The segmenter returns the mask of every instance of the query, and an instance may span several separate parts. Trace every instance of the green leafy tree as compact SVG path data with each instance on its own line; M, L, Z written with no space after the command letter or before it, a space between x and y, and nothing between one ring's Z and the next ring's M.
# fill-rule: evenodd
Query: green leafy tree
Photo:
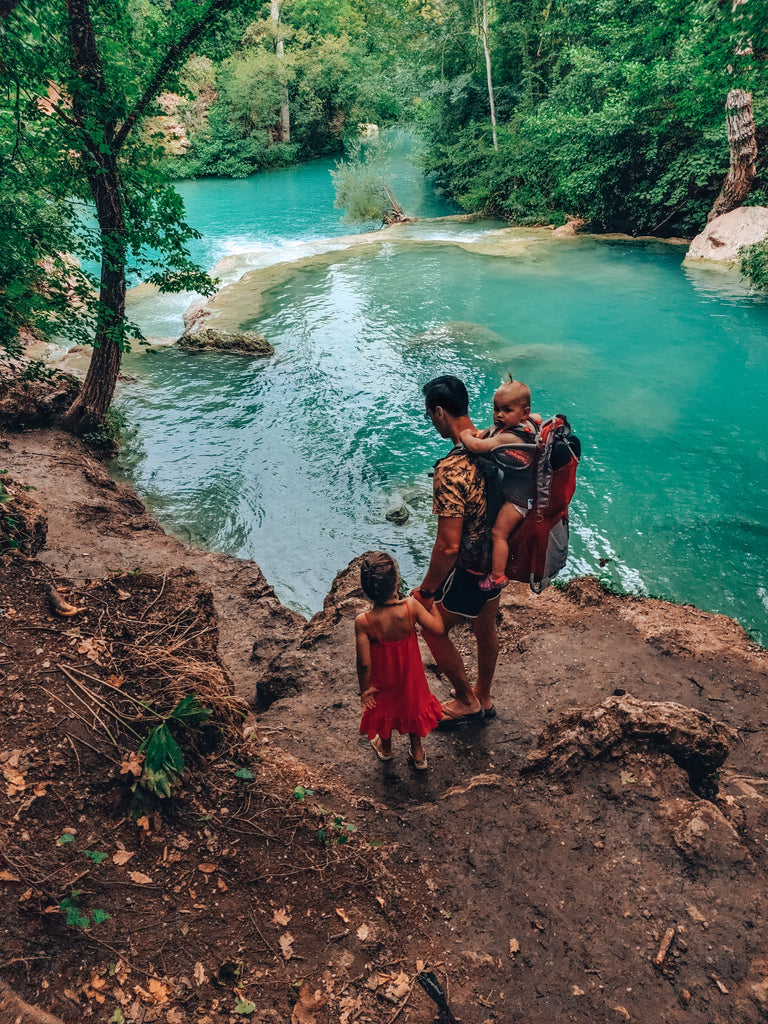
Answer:
M92 317L94 353L81 392L65 416L65 425L77 433L91 432L102 422L114 391L122 352L128 348L131 331L124 314L127 274L138 274L167 291L193 289L206 293L213 287L209 278L192 262L185 244L196 234L184 221L183 206L161 169L161 149L143 131L159 90L178 84L177 74L191 46L215 25L218 14L234 6L231 0L182 0L171 8L154 0L123 7L101 0L50 0L44 11L27 0L20 0L3 24L6 91L4 99L3 142L12 142L11 159L16 174L29 182L26 191L33 196L48 188L57 207L87 203L95 210L96 229L76 228L83 241L76 251L89 247L99 255L100 269L97 298L88 302Z
M768 96L762 71L765 59L766 7L751 0L736 6L709 0L602 0L597 4L583 0L497 0L489 11L499 148L496 153L482 95L486 70L476 38L477 11L467 0L448 0L429 30L424 52L431 62L433 84L426 84L419 112L427 147L425 165L468 209L486 209L520 221L558 220L565 213L578 214L596 225L638 232L688 233L700 230L729 164L723 105L730 90L737 87L753 92L757 125L766 124Z
M389 224L406 219L391 187L386 183L387 167L387 148L379 139L364 145L359 139L351 144L347 159L337 162L335 170L331 172L336 192L335 206L347 210L347 219L353 222L376 220Z

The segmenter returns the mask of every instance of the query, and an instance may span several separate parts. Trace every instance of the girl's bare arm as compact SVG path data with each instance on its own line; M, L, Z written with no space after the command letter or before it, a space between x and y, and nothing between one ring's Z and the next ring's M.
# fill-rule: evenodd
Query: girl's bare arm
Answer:
M375 706L374 694L378 691L370 686L371 669L370 642L367 632L364 616L358 616L355 621L356 659L356 666L361 700L365 708Z
M429 611L424 605L414 598L409 598L409 607L416 620L426 629L432 633L440 635L444 634L445 630L443 620L439 613L434 610L434 605Z

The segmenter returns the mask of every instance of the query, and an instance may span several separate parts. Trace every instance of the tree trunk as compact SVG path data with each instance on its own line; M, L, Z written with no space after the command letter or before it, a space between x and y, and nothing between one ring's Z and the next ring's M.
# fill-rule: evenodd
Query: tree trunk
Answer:
M492 74L488 35L489 31L488 24L488 15L487 0L483 0L482 11L482 33L487 75L487 82L492 130L493 147L495 151L498 151L498 146L496 120L495 105L492 78Z
M101 234L102 261L98 316L92 357L86 377L78 396L62 419L62 426L76 434L88 433L101 425L113 396L119 370L124 329L126 282L126 231L117 156L114 151L115 125L107 122L104 126L105 153L91 143L83 130L83 158L87 165L87 174ZM107 91L90 15L89 0L67 0L73 68L85 83L102 95ZM72 109L80 125L84 124L88 113L81 97L75 94Z
M290 110L287 83L282 76L280 82L282 89L282 100L280 110L280 117L277 134L277 141L286 143L290 143ZM280 34L280 0L271 0L271 17L275 30L276 37L275 42L275 51L279 62L284 62L284 41Z
M720 193L707 217L707 222L742 205L752 188L756 172L755 163L758 153L752 107L752 94L735 88L729 92L725 105L728 137L730 148L730 169L725 179Z
M407 222L409 218L405 214L392 189L384 183L379 188L381 194L384 201L383 203L382 220L384 225L388 226L397 223Z

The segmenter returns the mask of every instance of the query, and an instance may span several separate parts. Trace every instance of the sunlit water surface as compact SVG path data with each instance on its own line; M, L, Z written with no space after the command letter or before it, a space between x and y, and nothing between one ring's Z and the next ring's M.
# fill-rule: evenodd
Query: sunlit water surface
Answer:
M364 549L392 550L409 584L421 580L434 536L429 469L447 447L423 418L421 384L440 373L455 373L468 383L476 423L488 425L492 392L507 371L531 384L536 411L566 413L582 440L584 453L572 510L572 546L567 575L593 572L618 587L732 615L764 643L768 638L768 495L768 430L764 416L768 382L768 301L750 294L734 274L681 268L681 247L612 240L550 241L543 233L521 232L519 251L500 256L493 225L419 224L374 246L337 248L317 241L350 232L334 209L328 161L241 181L204 181L182 185L190 221L205 233L198 256L208 265L230 253L248 253L243 266L266 266L288 259L301 261L272 277L249 311L247 285L229 300L236 320L267 335L277 352L267 360L166 350L125 360L138 382L122 387L119 400L134 427L120 466L169 530L188 540L258 562L283 601L306 613L318 610L335 574ZM415 172L399 167L405 210L434 217L450 211ZM148 301L141 309L146 332L175 334L180 306L172 299ZM404 503L411 515L404 527L388 523L384 514Z

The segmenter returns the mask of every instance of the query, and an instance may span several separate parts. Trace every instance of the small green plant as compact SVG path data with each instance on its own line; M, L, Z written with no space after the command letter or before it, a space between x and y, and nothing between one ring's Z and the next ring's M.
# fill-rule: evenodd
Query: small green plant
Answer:
M249 781L253 780L254 776L252 772L245 768L239 768L235 773L235 778L245 781Z
M119 442L127 427L127 418L121 410L110 407L105 416L103 423L99 429L83 435L83 440L93 447L108 453L115 453L119 448Z
M297 785L293 792L294 797L298 802L302 802L307 798L305 797L314 795L314 790L306 788L301 785Z
M108 853L100 851L83 850L84 855L98 865L108 858Z
M17 550L20 546L20 522L18 518L1 507L13 501L13 496L4 486L0 479L0 552L7 550ZM0 475L7 475L8 469L0 470Z
M200 725L207 721L213 712L198 701L194 694L188 694L177 703L173 710L156 725L142 742L139 748L139 753L144 753L145 757L142 774L136 785L161 798L170 796L172 785L176 784L183 775L185 768L184 754L169 727L170 721L186 728Z
M356 832L356 826L351 823L345 823L343 819L339 816L334 816L332 823L332 828L337 832L336 842L340 844L344 844L348 842L351 833Z
M754 288L762 290L768 290L768 239L746 246L739 248L739 255L741 260L740 267L742 275L748 279Z
M21 375L21 379L25 381L50 381L58 375L58 371L55 368L47 366L44 362L37 360L31 360L25 367Z
M331 814L331 820L327 824L325 828L318 829L316 835L318 842L322 845L326 844L329 840L329 829L332 836L335 835L335 843L343 845L349 841L351 834L357 831L356 826L351 823L346 823L342 816Z
M71 927L86 930L92 925L99 924L110 919L110 915L104 910L100 908L95 908L90 916L77 905L83 890L73 889L69 897L62 899L58 906L61 913L65 915L66 924Z

